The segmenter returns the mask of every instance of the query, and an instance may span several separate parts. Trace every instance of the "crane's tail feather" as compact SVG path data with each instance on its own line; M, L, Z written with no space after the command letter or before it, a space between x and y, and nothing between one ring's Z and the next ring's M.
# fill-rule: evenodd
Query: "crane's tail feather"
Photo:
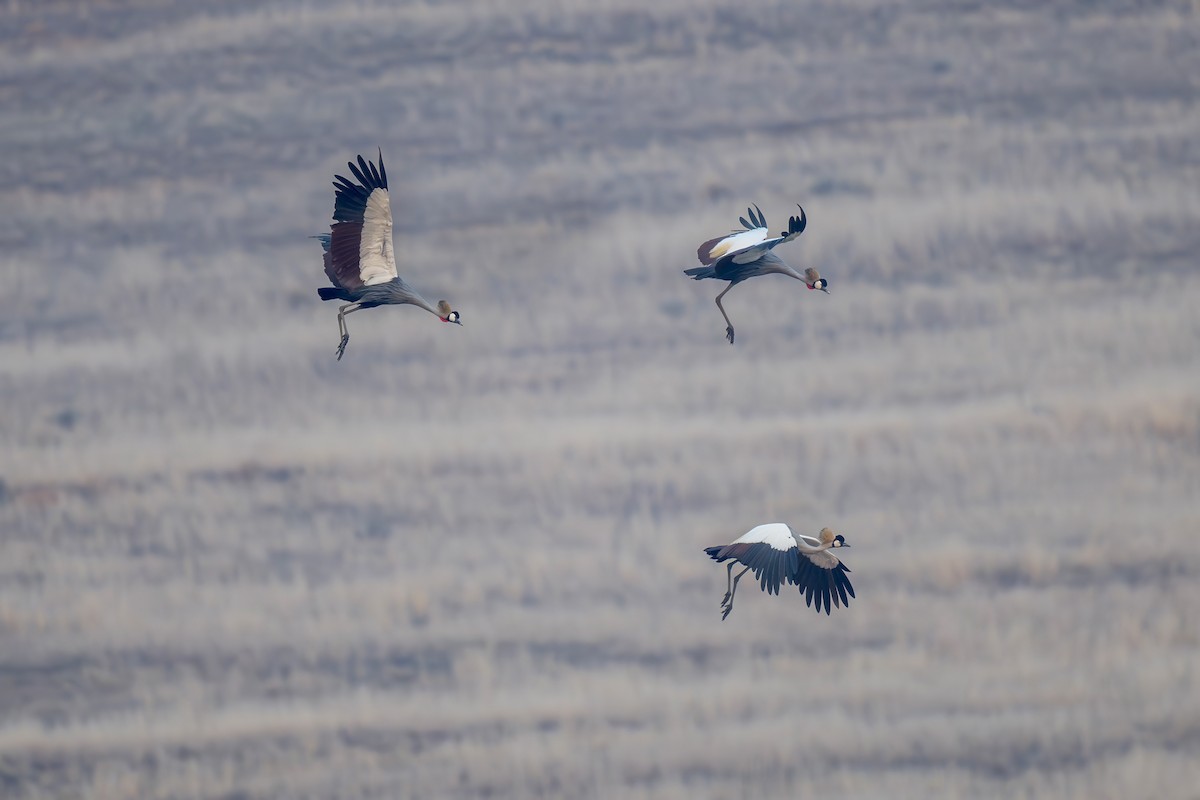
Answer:
M339 287L318 287L318 293L321 300L325 301L337 299L351 301L352 299L345 290Z
M331 234L319 234L310 236L309 238L318 239L321 243L323 250L327 253L330 251L332 239Z
M720 553L724 548L725 546L706 547L705 550L706 554L719 563L725 559L720 558Z
M715 270L710 266L692 268L683 270L685 275L695 280L699 280L716 276Z

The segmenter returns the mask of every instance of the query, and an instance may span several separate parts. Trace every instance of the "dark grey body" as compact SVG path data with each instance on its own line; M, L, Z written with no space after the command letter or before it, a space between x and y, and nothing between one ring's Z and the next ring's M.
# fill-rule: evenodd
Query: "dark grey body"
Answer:
M737 284L752 277L769 274L782 274L805 282L805 277L788 265L771 251L767 250L758 258L752 261L740 264L735 262L732 255L726 255L711 265L683 270L686 275L696 280L711 278L729 281L729 285L717 296L715 301L727 324L727 338L730 344L734 344L734 328L721 302L725 294Z
M444 320L460 324L457 313L453 311L450 319L440 310L429 302L398 276L386 282L349 288L338 285L318 288L318 294L323 301L341 300L347 303L339 308L338 322L341 338L337 351L337 359L341 359L349 338L344 316L358 310L392 304L411 304L423 308ZM326 257L327 273L331 247L331 237L328 233L312 236L321 242Z
M353 290L340 287L321 287L317 290L322 300L341 300L358 304L359 308L369 308L391 304L412 304L420 306L436 314L439 312L400 278L396 277L385 283L366 285Z
M752 277L768 274L784 274L804 281L802 276L771 251L767 251L757 259L748 263L740 264L734 262L732 256L727 256L708 266L684 270L686 275L696 280L711 278L728 281L734 285Z

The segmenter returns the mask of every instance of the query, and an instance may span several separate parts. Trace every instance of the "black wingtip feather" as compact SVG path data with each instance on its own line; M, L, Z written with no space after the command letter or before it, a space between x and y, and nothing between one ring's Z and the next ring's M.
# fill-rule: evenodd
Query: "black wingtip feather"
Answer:
M384 186L383 173L383 149L379 148L379 167L376 167L372 162L371 167L371 174L372 178L376 179L376 186Z
M361 169L352 162L348 162L349 167L361 186L366 187L370 187L370 182L365 173L369 172L365 162L361 155L357 159L362 165Z
M848 607L849 603L849 600L847 596L844 579L837 582L837 590L843 607Z

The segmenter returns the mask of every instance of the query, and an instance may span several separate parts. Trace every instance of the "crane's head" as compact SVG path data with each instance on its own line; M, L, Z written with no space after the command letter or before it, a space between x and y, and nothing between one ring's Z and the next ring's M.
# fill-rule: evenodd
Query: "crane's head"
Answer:
M445 322L462 325L460 313L452 309L448 302L444 300L440 300L437 305L438 315Z
M828 286L828 282L825 278L821 277L818 271L814 268L810 268L806 269L804 278L809 290L819 290L829 294Z
M827 545L832 548L843 547L848 547L842 535L836 534L830 529L826 527L821 530L818 537L820 542Z

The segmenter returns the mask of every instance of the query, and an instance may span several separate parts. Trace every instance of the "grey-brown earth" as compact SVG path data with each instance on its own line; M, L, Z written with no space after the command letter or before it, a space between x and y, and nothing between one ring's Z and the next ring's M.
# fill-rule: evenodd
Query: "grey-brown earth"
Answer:
M11 1L0 7L0 739L0 795L9 798L797 798L1196 798L1200 779L1200 107L1200 22L1197 3L743 2L99 2ZM464 314L461 330L412 307L354 314L346 359L335 363L335 305L319 303L320 233L329 224L333 173L380 146L389 170L403 274L429 297L448 297ZM747 584L729 621L719 622L725 575L701 550L769 520L844 533L858 599L828 617ZM727 295L738 343L730 348L713 298L723 284L685 280L697 243L728 230L753 201L776 227L802 202L810 229L779 255L829 276L831 297L777 276L753 280Z

